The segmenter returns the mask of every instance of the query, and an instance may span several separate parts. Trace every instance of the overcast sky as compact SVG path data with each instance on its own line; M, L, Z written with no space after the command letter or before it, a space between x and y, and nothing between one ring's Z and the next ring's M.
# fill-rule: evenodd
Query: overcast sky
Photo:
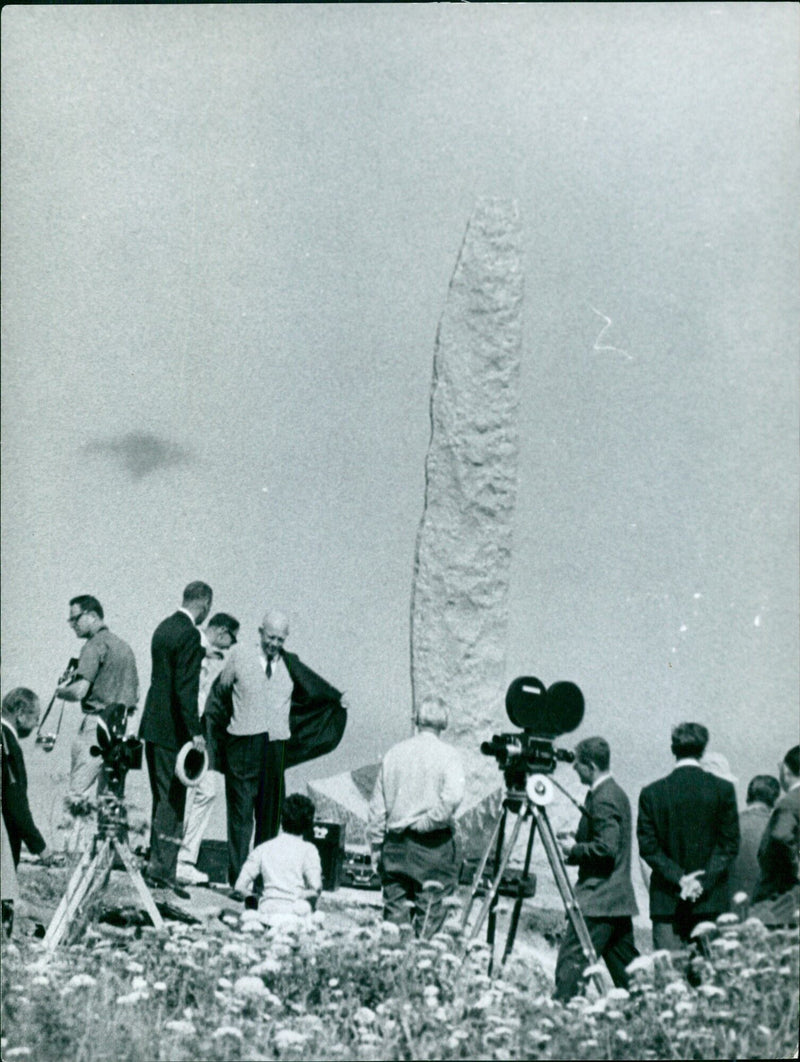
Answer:
M66 624L68 598L87 591L101 598L111 628L133 645L147 690L150 635L192 578L212 583L216 607L238 615L249 638L266 606L284 607L293 619L289 647L348 694L353 708L343 744L308 776L361 765L409 732L409 612L414 543L422 510L433 343L456 256L478 195L518 199L524 232L526 294L520 420L521 453L507 673L577 681L587 698L582 735L601 732L611 740L616 772L632 790L668 768L669 726L686 718L704 721L741 780L769 770L798 737L798 8L790 3L637 4L142 6L5 7L2 14L3 364L2 690L30 684L46 699L77 643ZM511 728L499 704L497 730Z

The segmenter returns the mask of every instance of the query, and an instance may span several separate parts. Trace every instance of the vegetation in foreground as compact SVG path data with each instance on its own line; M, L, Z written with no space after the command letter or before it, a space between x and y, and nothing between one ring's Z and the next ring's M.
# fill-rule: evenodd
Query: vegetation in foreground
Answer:
M687 968L688 958L662 952L636 959L631 993L616 988L603 998L573 1000L566 1008L550 1000L551 982L530 960L512 956L499 978L487 977L487 945L472 941L465 956L456 907L444 930L425 943L365 912L370 924L333 931L320 915L304 929L250 930L215 919L200 927L171 922L168 930L90 926L81 943L62 950L44 963L40 944L31 938L2 945L2 1059L156 1062L171 1060L372 1059L735 1059L790 1057L798 1042L798 931L769 931L755 918L740 924L733 914L700 928L709 954Z

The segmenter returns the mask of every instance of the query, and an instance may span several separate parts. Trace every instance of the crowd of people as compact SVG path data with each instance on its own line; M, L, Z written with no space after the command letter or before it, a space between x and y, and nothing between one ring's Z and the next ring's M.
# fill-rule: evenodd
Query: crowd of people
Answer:
M290 628L286 615L272 608L265 613L256 638L239 641L240 623L228 612L211 613L214 592L200 580L185 587L180 607L157 626L151 640L151 676L137 735L143 742L152 799L152 812L145 880L152 890L189 898L187 887L205 884L209 878L196 864L213 805L224 789L227 818L228 882L232 892L263 924L312 912L322 886L320 856L309 840L316 810L307 796L284 797L285 769L333 750L341 740L347 720L347 697L284 648ZM640 791L635 832L639 854L647 871L654 948L676 950L689 946L695 926L747 901L767 924L796 924L800 895L800 746L791 747L779 765L779 778L758 774L748 785L746 809L738 813L734 785L705 753L710 733L701 723L683 723L672 730L673 771ZM465 796L465 774L458 751L442 739L449 713L441 698L432 698L417 708L415 735L386 751L370 802L368 831L373 861L382 879L384 919L411 923L418 934L430 936L440 928L460 873L455 815ZM630 801L610 771L610 745L600 736L578 742L573 767L588 790L576 832L558 836L564 863L577 867L576 900L597 956L602 957L616 986L628 987L628 966L637 955L632 921L638 910L631 877L634 825ZM102 604L89 594L70 600L68 621L83 646L77 661L56 690L59 698L80 703L82 719L72 747L68 805L75 810L108 788L102 757L93 749L97 720L112 708L134 714L139 698L138 670L132 649L106 627ZM21 740L36 729L41 711L35 692L17 687L2 699L3 922L10 933L17 887L15 873L22 845L45 862L53 858L30 813ZM572 919L568 918L555 970L555 998L565 1002L580 990L588 958ZM208 768L188 788L179 763L188 748L204 757ZM68 843L79 848L91 842L76 827Z

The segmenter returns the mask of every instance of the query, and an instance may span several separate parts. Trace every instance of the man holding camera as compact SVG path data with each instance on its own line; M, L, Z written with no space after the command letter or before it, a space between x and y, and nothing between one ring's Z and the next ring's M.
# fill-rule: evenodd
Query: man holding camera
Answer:
M144 743L153 805L149 864L145 879L152 887L170 888L183 899L190 895L177 884L176 875L178 853L182 839L186 789L174 773L180 748L190 741L197 750L205 751L205 744L198 709L199 680L204 653L198 628L210 613L213 596L212 588L203 582L196 581L187 585L183 593L182 607L156 627L151 643L152 673L139 733Z
M729 871L739 849L739 824L735 792L732 783L704 770L700 762L709 738L707 727L696 723L683 723L672 729L671 748L677 762L671 774L645 787L640 794L637 832L641 857L653 870L650 882L650 914L653 925L653 944L656 949L681 950L690 940L692 930L700 921L713 920L728 909Z
M84 642L75 671L56 691L56 696L62 700L81 703L83 717L71 749L71 764L68 801L72 808L79 812L79 805L92 795L93 788L97 783L97 797L101 796L107 787L101 758L91 755L90 749L96 742L96 726L99 713L110 704L124 704L130 713L135 710L139 696L137 668L133 652L128 644L111 632L105 623L103 607L92 595L80 595L70 600L68 622L78 639ZM76 818L70 847L79 847L82 840L81 820Z
M631 880L632 815L628 797L610 773L610 750L607 741L600 736L583 739L576 747L573 766L580 779L589 789L577 832L574 836L560 838L559 843L566 862L579 867L575 895L598 958L603 958L616 987L628 988L627 966L639 954L634 944L632 917L638 910ZM577 993L582 975L588 963L572 924L569 920L559 951L555 973L555 999L565 1003Z

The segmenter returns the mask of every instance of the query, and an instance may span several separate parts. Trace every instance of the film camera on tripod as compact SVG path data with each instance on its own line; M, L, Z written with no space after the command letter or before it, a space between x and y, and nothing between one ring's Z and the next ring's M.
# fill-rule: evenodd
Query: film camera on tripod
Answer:
M547 812L547 805L552 802L554 784L572 800L568 793L550 777L560 762L571 763L575 758L574 752L555 746L555 738L576 729L584 717L584 698L578 686L570 682L557 682L548 688L537 678L525 676L515 679L508 688L505 701L507 716L520 731L495 735L481 746L482 753L495 759L504 776L506 791L501 812L495 825L488 845L477 868L463 917L465 930L476 896L483 893L484 899L478 917L468 933L468 940L476 937L488 915L487 942L494 948L497 900L511 856L524 825L529 829L523 868L513 887L514 902L502 962L510 955L518 927L523 899L532 895L535 882L529 874L535 834L538 830L566 914L573 926L589 964L597 962L592 941L575 897ZM506 828L509 812L516 817L506 844ZM490 877L484 876L491 859Z

